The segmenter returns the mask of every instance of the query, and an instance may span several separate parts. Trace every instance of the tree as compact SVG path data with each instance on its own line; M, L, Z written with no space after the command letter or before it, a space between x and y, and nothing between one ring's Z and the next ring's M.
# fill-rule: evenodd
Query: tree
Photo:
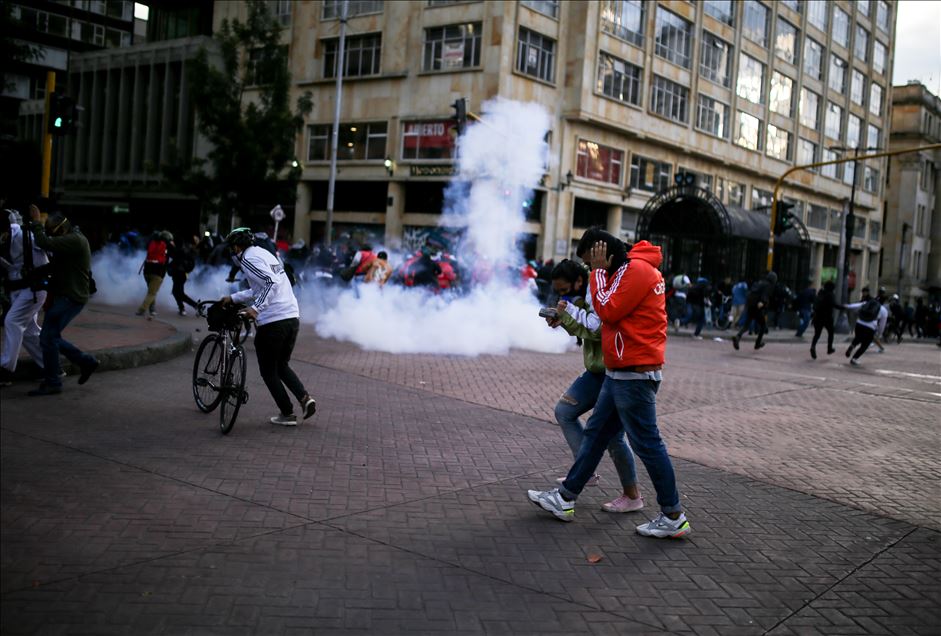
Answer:
M213 146L206 160L196 159L189 169L178 166L164 168L165 174L199 199L205 210L219 213L221 219L235 213L245 220L257 210L294 202L300 170L292 165L295 155L296 136L312 106L310 93L301 95L293 112L288 99L291 81L286 48L280 43L281 25L268 11L267 3L260 0L249 0L247 21L224 21L216 37L221 55L221 65L204 48L191 63L190 70L192 100L198 116L198 129Z

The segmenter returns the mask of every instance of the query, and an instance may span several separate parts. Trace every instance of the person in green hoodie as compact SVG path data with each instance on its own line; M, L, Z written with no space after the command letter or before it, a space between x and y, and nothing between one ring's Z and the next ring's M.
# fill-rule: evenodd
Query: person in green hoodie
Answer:
M605 378L605 367L601 343L601 322L586 299L589 281L589 272L585 267L567 258L554 267L551 274L552 287L560 299L556 307L557 317L547 319L547 323L554 328L561 326L567 333L576 338L583 351L585 370L572 384L561 397L555 408L555 416L574 457L577 457L584 437L584 425L578 418L594 407ZM637 489L635 464L632 451L622 435L614 437L608 446L608 452L615 465L623 490L622 495L602 505L604 511L616 513L631 512L643 508L644 502ZM587 485L596 485L600 479L596 473L589 481Z
M62 338L62 331L84 308L89 299L91 275L90 262L90 248L87 239L59 212L51 213L44 224L40 222L41 214L37 206L30 205L31 226L36 246L51 253L51 280L48 291L54 299L46 312L40 334L40 346L42 351L44 367L44 379L37 389L29 392L29 396L42 396L62 393L61 369L59 358L60 353L80 369L78 384L84 384L100 364L96 359Z

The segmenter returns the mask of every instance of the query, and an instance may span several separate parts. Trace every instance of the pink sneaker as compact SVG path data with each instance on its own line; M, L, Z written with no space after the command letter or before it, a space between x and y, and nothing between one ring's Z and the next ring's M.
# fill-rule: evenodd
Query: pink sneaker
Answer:
M586 487L591 486L597 486L600 481L600 475L594 474L586 483ZM566 477L561 477L556 479L556 483L561 484L565 481Z
M644 507L644 500L642 496L638 496L635 500L623 495L615 499L602 505L602 510L612 513L625 513L639 510Z

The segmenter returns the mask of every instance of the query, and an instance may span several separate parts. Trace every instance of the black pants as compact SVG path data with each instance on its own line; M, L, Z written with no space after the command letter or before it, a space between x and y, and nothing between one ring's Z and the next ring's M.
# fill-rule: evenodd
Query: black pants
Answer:
M853 359L859 359L872 343L875 336L875 330L857 323L855 327L854 339L851 345L851 349L858 346L858 348L853 356Z
M767 330L765 313L764 308L758 308L757 305L748 305L747 310L747 316L744 323L738 332L736 337L739 338L747 331L751 322L754 322L757 332L757 336L755 344L757 348L761 343L764 334Z
M814 333L811 345L811 349L815 349L817 343L823 330L827 330L827 347L828 353L833 350L834 328L833 320L831 315L830 320L818 322L814 321L813 325L814 329Z
M173 297L177 303L179 312L184 312L184 302L195 309L197 308L197 303L185 293L185 284L187 277L185 273L172 273L172 293Z
M293 414L293 405L285 389L285 385L299 402L306 396L307 392L300 380L289 366L299 329L299 318L292 318L262 325L257 327L255 339L254 339L260 374L283 415Z

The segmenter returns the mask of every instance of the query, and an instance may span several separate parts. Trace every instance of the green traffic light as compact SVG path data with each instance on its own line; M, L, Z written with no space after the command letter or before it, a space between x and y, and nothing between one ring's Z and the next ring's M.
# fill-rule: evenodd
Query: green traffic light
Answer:
M62 117L56 117L52 125L56 128L61 128L63 124L63 120Z

